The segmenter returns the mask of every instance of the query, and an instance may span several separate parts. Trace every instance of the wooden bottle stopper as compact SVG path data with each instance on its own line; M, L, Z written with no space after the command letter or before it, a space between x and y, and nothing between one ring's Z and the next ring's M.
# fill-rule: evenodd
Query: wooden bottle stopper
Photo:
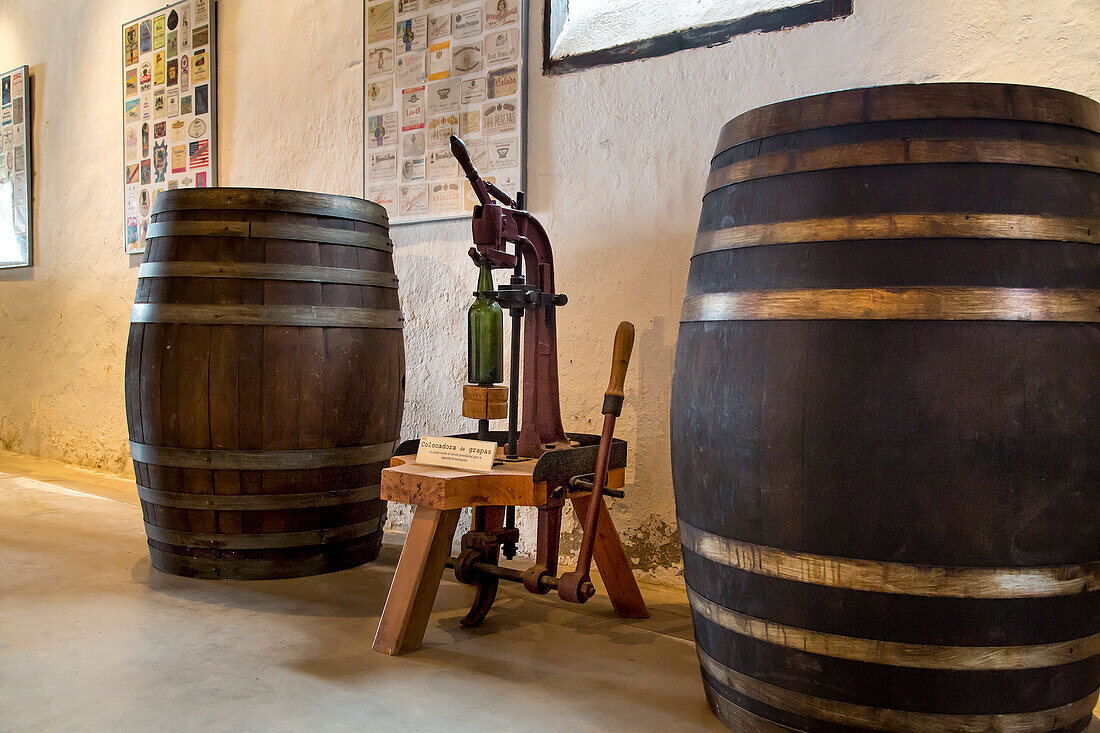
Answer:
M468 384L463 386L463 396L462 415L467 418L476 419L503 419L507 417L508 401L508 388L500 385L486 386Z

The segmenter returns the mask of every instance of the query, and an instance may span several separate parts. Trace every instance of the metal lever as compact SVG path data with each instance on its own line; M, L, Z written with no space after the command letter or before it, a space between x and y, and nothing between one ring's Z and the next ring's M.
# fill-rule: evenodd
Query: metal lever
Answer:
M489 195L510 208L517 208L517 202L492 183L481 178L472 162L467 146L461 138L454 135L450 136L450 146L452 153L464 171L473 188L474 192L481 204L490 204Z
M616 418L621 414L624 397L624 384L634 339L634 325L624 321L618 326L614 345L610 380L605 394L602 412L605 416L593 481L592 492L584 525L584 531L576 570L562 575L559 579L558 592L562 599L570 602L585 603L596 591L590 580L590 571L599 515L602 506Z

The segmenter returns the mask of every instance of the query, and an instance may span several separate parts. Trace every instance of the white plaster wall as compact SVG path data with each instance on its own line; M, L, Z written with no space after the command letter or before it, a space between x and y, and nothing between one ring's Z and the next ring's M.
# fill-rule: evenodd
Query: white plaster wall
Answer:
M679 573L668 443L668 399L679 310L707 167L720 124L742 111L778 100L841 88L898 82L973 80L1044 84L1100 98L1100 8L1098 0L970 0L856 0L852 18L782 32L742 36L723 46L556 77L540 76L541 8L532 0L530 100L530 206L544 222L555 243L558 282L571 301L559 314L562 415L568 430L597 432L612 335L618 320L634 320L638 333L619 433L632 444L629 495L611 508L632 553L649 576L671 582ZM28 62L35 80L36 263L32 272L0 274L0 446L117 471L126 471L122 373L129 306L135 288L135 264L120 253L119 26L156 5L135 0L0 0L0 68ZM362 191L361 80L362 3L357 0L220 0L220 176L222 184L297 187L336 193ZM458 391L464 371L464 312L475 275L464 254L470 243L467 222L397 227L393 233L405 316L409 376L404 435L463 430ZM397 510L390 515L399 526L408 514Z
M117 472L130 471L122 380L129 315L140 257L126 257L121 250L121 24L161 5L143 0L0 0L0 68L29 64L34 88L34 269L0 271L0 446ZM219 178L227 185L278 186L344 194L361 193L362 97L362 4L357 0L325 0L323 15L311 0L222 0L219 4Z

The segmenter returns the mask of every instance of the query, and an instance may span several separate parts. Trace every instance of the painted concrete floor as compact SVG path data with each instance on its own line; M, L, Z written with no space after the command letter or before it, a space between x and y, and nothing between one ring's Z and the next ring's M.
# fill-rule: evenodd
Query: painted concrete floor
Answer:
M0 451L0 731L309 731L352 730L456 731L725 731L706 707L691 635L691 622L683 593L645 586L653 617L645 621L620 622L602 595L581 609L508 589L480 629L466 630L458 624L472 597L472 591L445 576L422 650L396 659L372 652L371 645L399 552L400 535L389 539L377 563L314 578L252 582L201 581L166 575L150 567L136 492L131 481Z
M150 568L137 498L132 481L0 451L0 731L306 731L355 730L448 731L726 731L710 714L703 696L684 593L651 586L642 587L653 616L646 621L619 621L602 595L581 608L507 588L481 628L466 630L458 624L473 594L446 573L422 650L397 659L372 652L371 644L399 552L400 536L390 537L377 563L314 578L239 583L185 579ZM1100 733L1100 718L1086 732Z

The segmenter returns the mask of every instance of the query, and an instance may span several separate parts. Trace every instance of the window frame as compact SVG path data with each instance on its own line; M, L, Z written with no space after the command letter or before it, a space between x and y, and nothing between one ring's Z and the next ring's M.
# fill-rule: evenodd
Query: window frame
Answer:
M568 10L568 0L545 0L543 51L543 75L561 75L598 67L663 56L684 50L725 44L738 36L755 32L767 32L803 26L822 21L836 20L852 15L854 0L817 0L797 6L762 12L724 22L678 31L620 45L556 59L552 58L553 47L561 33Z

